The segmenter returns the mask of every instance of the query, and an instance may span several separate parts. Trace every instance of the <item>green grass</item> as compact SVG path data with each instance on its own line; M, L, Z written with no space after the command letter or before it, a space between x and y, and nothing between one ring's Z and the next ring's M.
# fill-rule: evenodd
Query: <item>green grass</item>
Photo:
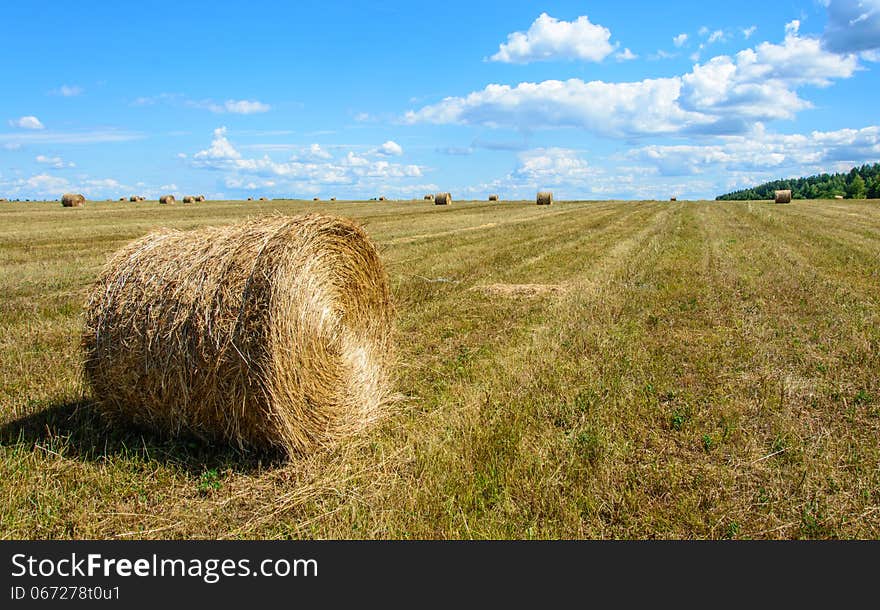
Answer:
M446 208L423 202L320 203L272 201L179 205L92 203L80 210L49 203L0 203L0 538L879 538L880 524L880 205L873 202L799 202L786 206L755 202L574 202L543 208L524 203L457 203ZM111 251L154 228L228 223L258 212L298 213L316 209L361 220L383 251L397 304L398 398L386 419L357 440L293 462L103 426L82 383L78 341L84 293ZM552 284L564 290L532 296L500 295L471 289L492 284Z

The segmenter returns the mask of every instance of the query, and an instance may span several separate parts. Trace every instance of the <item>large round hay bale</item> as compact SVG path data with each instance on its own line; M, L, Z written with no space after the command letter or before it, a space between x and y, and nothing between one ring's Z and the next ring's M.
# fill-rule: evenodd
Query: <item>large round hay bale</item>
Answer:
M537 205L552 205L553 201L553 193L549 191L538 192L536 201Z
M249 197L248 196L247 201L253 201L253 197Z
M435 205L448 205L452 203L452 198L450 192L445 192L443 193L438 193L434 195L434 201Z
M379 196L378 199L380 201L386 201L386 197L384 196Z
M336 201L337 199L336 197L332 197L331 196L330 201Z
M782 204L786 204L792 201L792 190L775 190L775 203Z
M185 203L193 203L195 202L195 198L194 196L186 195L188 196L184 196L182 202Z
M206 201L206 197L203 195L199 195L195 197L195 200L198 202L202 202Z
M320 201L320 198L318 197L313 197L313 201Z
M84 206L86 200L83 195L79 194L66 193L62 195L61 202L63 207L80 207Z
M670 200L672 202L677 202L677 197L671 197Z
M843 200L844 198L844 196L840 195L835 195L834 198L836 200Z
M159 203L162 204L173 204L176 200L174 196L175 195L167 194L169 195L164 195L159 198Z
M499 196L496 194L490 194L488 198L489 201L493 201L495 202L499 201Z
M101 412L112 421L128 422L172 435L192 435L245 448L278 448L289 453L303 453L358 430L379 416L388 398L393 309L387 275L377 250L361 227L346 219L314 214L298 217L266 216L223 227L209 227L191 231L161 230L130 243L111 258L91 291L83 337L86 376Z
M266 197L261 197L260 196L259 201L268 201L268 198Z
M434 195L432 194L426 194L423 199L427 201L429 201L434 199Z

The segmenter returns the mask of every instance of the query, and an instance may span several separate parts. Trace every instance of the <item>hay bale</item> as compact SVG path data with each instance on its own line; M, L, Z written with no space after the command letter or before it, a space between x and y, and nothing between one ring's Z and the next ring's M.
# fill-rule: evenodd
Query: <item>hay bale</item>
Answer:
M195 201L195 197L190 195L186 195L188 196L184 196L182 202L185 203L194 203Z
M836 200L844 200L844 196L840 195L835 195L834 198Z
M553 193L549 191L538 192L536 201L537 205L552 205L553 201Z
M203 195L199 195L195 197L197 203L198 202L202 202L206 201L206 197Z
M248 196L247 201L253 201L253 197L249 197Z
M671 202L675 202L677 201L677 197L671 197L670 200Z
M160 230L128 244L110 259L90 293L82 342L85 355L85 373L101 413L111 421L128 422L172 435L186 434L247 448L278 448L290 454L305 452L356 431L377 418L388 401L393 308L387 275L377 250L361 227L346 219L312 214L298 217L266 216L223 227L208 227L192 231Z
M499 196L496 194L492 194L490 195L489 195L488 199L491 203L493 201L495 202L499 201Z
M171 204L175 203L176 199L173 195L167 194L169 195L164 195L159 198L159 203L162 204Z
M66 193L62 195L61 202L63 207L80 207L84 206L86 200L83 195L79 194Z
M434 199L434 195L430 194L426 194L423 199L427 201L430 201Z
M792 201L792 190L775 190L775 203L780 204L786 204Z
M266 197L261 197L260 196L259 201L268 201L268 198Z
M120 202L125 202L126 200L126 198L125 197L121 197L117 200Z
M314 196L313 201L320 201L320 198L316 197L315 198Z
M442 193L438 193L434 195L434 201L435 205L448 205L452 203L451 193L447 192Z
M378 199L380 201L386 201L386 197L384 196L379 196Z
M336 201L337 199L336 197L332 197L331 196L330 201Z

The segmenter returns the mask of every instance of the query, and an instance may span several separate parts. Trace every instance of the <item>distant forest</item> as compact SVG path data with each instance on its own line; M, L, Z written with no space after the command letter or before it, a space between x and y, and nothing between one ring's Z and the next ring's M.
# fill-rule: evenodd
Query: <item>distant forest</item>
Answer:
M774 191L791 189L793 199L832 199L836 196L842 196L849 199L880 198L880 163L853 168L849 173L822 174L794 179L773 181L752 188L736 191L716 197L716 200L763 200L774 199Z

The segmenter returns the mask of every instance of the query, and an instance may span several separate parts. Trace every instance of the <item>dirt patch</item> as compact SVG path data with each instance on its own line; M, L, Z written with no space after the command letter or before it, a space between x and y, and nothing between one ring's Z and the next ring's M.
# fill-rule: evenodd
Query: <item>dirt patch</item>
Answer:
M550 294L559 294L565 291L564 286L559 284L491 284L489 285L475 286L471 290L478 291L490 296L523 297L529 297L542 296Z

